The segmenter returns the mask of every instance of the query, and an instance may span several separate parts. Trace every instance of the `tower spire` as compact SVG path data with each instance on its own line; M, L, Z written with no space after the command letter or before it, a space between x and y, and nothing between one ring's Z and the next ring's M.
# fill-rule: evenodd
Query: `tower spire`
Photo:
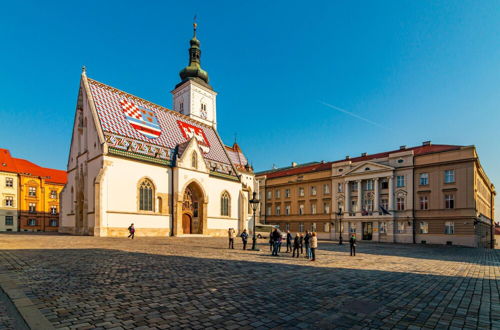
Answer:
M197 22L196 23L197 17L197 15L195 15L193 19L193 38L196 38Z
M196 14L193 20L193 36L190 41L189 56L189 64L185 68L181 70L179 74L181 79L181 83L177 84L179 85L183 83L188 80L194 80L205 85L210 88L209 81L209 77L207 72L201 68L201 56L200 41L198 40L196 35L197 29Z

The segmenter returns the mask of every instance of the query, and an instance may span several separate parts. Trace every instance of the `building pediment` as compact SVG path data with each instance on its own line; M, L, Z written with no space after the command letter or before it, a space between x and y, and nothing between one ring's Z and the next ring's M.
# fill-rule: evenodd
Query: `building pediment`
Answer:
M394 167L386 165L368 161L366 161L356 166L344 174L344 176L357 175L371 173L390 171L394 171Z
M188 141L179 145L177 151L178 153L177 166L183 168L209 173L209 170L204 160L203 153L202 149L198 143L197 139L193 137Z

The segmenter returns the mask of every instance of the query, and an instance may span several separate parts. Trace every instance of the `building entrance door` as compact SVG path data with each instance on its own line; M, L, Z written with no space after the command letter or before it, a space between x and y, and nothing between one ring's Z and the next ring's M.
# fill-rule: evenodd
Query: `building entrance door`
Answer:
M363 232L362 237L363 240L372 240L373 229L373 225L372 222L362 222L362 228Z
M185 213L184 212L182 219L183 234L191 234L191 217L189 214Z

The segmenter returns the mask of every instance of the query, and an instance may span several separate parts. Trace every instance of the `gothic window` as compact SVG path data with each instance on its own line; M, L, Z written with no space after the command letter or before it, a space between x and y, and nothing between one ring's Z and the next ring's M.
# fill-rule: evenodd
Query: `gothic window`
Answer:
M191 164L192 168L197 169L198 167L197 153L194 150L191 157Z
M230 196L228 192L224 192L221 197L221 216L230 216Z
M140 183L139 190L139 210L146 211L153 211L153 202L154 188L152 182L146 179Z

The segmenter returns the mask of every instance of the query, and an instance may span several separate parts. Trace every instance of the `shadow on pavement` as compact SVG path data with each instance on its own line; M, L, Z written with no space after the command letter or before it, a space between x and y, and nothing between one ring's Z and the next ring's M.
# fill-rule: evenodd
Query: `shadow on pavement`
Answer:
M32 298L43 313L57 328L82 323L97 327L110 324L153 327L167 324L172 327L205 328L210 327L247 328L351 328L355 326L372 328L387 327L407 327L413 323L432 327L449 325L459 316L465 326L484 328L484 319L493 320L492 308L475 308L476 300L496 304L499 300L496 280L489 279L473 279L484 288L480 297L475 296L474 286L467 277L445 276L384 271L318 267L262 262L172 256L104 249L54 249L50 250L0 250L22 262L3 264L6 268L15 273L25 285L26 295ZM435 318L430 316L436 313L453 317Z

